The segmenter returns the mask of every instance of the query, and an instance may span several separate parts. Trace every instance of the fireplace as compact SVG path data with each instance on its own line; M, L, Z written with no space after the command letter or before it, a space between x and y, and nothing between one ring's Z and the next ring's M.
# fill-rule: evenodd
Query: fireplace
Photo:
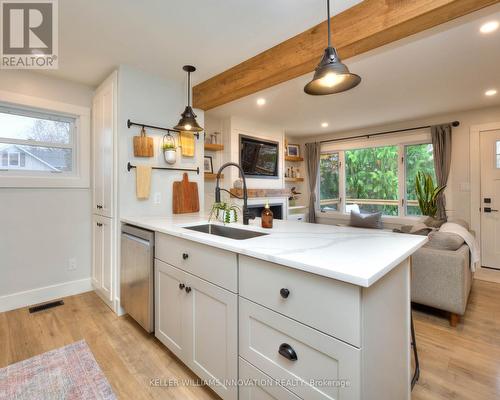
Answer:
M283 219L283 204L281 203L270 203L270 208L273 213L274 220L275 219ZM248 205L249 212L254 216L256 217L260 217L265 205L266 204L255 204L251 205Z

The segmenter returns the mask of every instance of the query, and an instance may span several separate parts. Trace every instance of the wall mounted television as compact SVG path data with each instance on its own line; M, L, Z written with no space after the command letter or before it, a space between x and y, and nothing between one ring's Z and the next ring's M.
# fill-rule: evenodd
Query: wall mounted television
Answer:
M260 139L243 135L239 135L240 147L240 165L244 171L245 177L278 179L279 151L279 143L277 142Z

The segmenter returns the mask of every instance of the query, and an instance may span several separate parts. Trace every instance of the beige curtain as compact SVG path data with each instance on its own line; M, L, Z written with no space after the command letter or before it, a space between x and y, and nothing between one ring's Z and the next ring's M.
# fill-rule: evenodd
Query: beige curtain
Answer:
M452 128L451 124L439 125L431 126L431 134L434 156L434 163L436 176L438 185L441 186L447 185L451 162L452 140ZM444 192L438 197L438 209L437 218L446 220L447 218L445 207L446 207L446 200Z
M321 145L318 141L314 143L308 143L305 145L306 151L306 157L307 169L309 185L310 193L309 202L308 221L312 223L316 223L315 205L316 207L316 193L317 181L320 159L320 153Z

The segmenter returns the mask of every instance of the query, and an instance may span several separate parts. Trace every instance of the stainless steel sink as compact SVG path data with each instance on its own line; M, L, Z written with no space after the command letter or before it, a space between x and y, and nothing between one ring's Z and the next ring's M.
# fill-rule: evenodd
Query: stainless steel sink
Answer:
M231 228L226 226L210 224L203 224L205 225L200 225L184 227L186 229L219 236L233 239L238 240L243 240L268 235L265 233L257 232L234 228Z

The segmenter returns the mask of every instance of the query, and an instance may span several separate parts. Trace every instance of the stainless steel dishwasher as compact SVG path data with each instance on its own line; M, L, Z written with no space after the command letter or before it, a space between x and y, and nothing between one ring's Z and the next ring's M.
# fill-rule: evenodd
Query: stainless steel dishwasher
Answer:
M148 332L154 332L154 232L146 230L130 225L122 225L121 244L120 298L121 305L129 315L133 318Z

